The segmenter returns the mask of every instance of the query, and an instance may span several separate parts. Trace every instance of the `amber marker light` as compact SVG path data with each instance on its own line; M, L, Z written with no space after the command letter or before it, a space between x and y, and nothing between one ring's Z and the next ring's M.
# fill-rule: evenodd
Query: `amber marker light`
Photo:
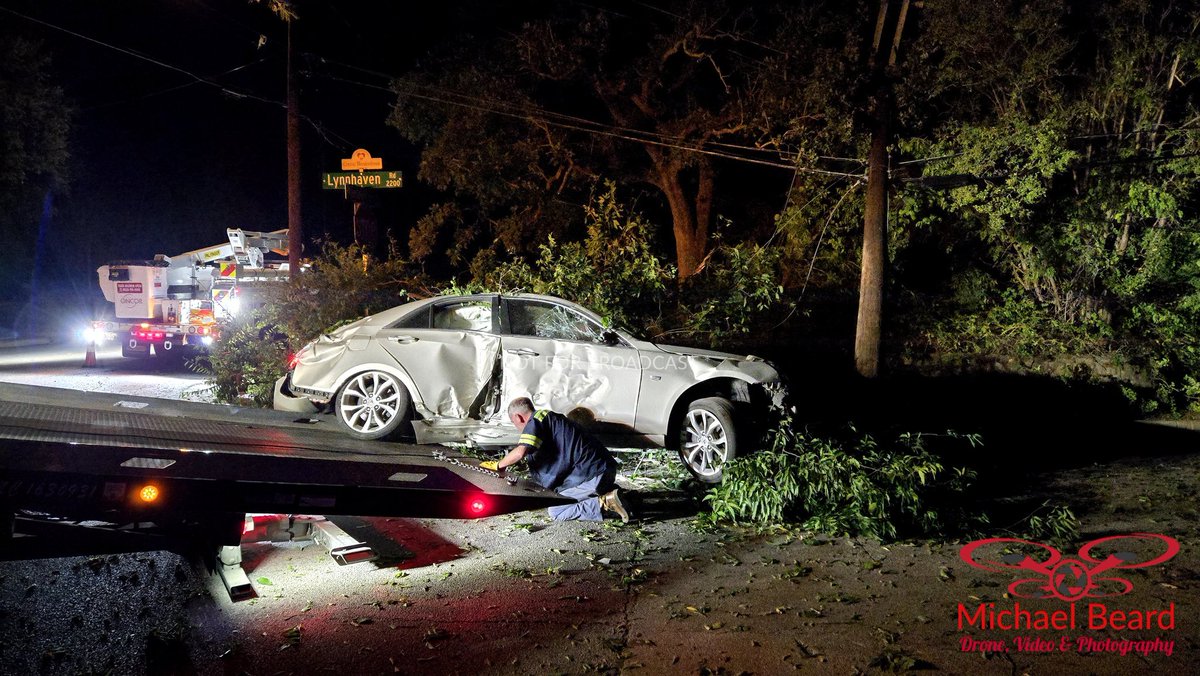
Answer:
M142 503L153 503L159 498L161 493L159 488L152 484L148 484L143 486L138 493L138 497Z

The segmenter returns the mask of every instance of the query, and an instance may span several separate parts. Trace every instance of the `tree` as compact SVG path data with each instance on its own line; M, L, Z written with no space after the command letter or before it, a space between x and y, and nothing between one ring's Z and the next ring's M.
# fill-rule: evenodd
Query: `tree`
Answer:
M770 55L775 23L719 2L689 2L661 10L634 2L615 11L577 5L553 6L543 18L523 25L513 34L485 41L474 35L468 44L444 51L420 71L395 82L399 100L390 121L408 138L426 144L419 178L456 194L457 204L439 204L416 230L414 256L427 251L435 233L449 225L457 232L452 256L462 253L463 245L491 234L511 250L523 235L541 227L560 194L580 196L593 178L604 175L650 186L662 197L670 217L679 279L686 279L700 268L708 251L719 166L715 158L731 152L719 144L733 139L744 143L766 127L758 104L769 81L759 76Z
M950 1L927 8L922 55L911 72L910 102L940 107L924 134L904 141L905 151L925 161L925 174L975 177L971 183L948 191L907 193L903 214L920 214L922 230L944 232L961 256L970 245L972 278L984 278L995 291L981 308L1005 322L975 337L980 341L997 341L997 335L1023 335L1012 324L1037 323L1043 344L1061 345L1052 338L1073 335L1071 350L1104 352L1147 369L1162 398L1200 402L1200 391L1193 374L1200 364L1194 348L1200 316L1200 211L1195 196L1200 185L1200 139L1195 131L1200 109L1200 3L1159 0L1120 0L1083 13L1057 0L1044 0L1014 8L1010 3Z
M63 92L51 79L49 59L38 44L17 36L0 35L0 180L0 230L5 236L6 263L2 277L6 289L21 288L29 283L36 238L50 216L52 194L66 189L68 177L70 110Z

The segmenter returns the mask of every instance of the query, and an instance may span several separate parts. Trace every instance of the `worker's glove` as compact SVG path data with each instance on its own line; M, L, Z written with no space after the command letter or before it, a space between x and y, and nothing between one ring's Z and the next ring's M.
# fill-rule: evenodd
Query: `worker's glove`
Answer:
M499 472L498 461L485 461L480 464L480 468L487 470Z

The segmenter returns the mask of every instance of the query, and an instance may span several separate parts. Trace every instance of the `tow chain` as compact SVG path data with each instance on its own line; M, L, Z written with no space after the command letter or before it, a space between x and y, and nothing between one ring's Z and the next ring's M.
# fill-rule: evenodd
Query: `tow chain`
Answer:
M436 450L432 453L434 459L454 465L486 475L498 478L502 478L510 485L515 485L518 481L517 477L507 473L503 475L495 471L485 469L477 465L471 464L449 456L444 451Z

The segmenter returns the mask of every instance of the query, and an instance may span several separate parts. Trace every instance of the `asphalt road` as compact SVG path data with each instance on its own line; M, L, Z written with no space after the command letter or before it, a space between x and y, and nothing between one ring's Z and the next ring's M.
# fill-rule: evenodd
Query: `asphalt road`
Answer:
M466 521L387 518L338 518L340 526L382 553L378 561L340 566L312 541L245 544L244 566L257 591L254 599L234 603L202 561L165 551L0 562L0 674L90 674L474 674L619 673L674 674L877 673L935 669L943 673L1058 674L1192 673L1200 655L1200 518L1200 456L1194 453L1158 457L1150 445L1137 451L1144 460L1113 459L1041 479L1020 490L1090 496L1080 513L1089 539L1117 532L1167 532L1184 545L1170 562L1130 573L1132 593L1104 603L1125 610L1174 608L1170 629L1040 631L962 630L960 607L993 602L999 609L1014 603L1004 590L1016 577L970 568L959 556L960 543L915 542L886 545L867 539L816 537L792 530L700 529L692 519L699 506L685 493L647 487L657 460L625 455L621 481L636 491L640 519L632 524L550 523L541 512ZM177 366L127 362L109 352L98 354L98 367L85 369L76 347L28 346L0 350L0 380L132 395L195 397L202 379ZM1125 649L1039 651L1018 648L1018 637L1171 641L1171 654ZM979 653L962 647L966 637L998 641L1006 649ZM1061 600L1029 600L1027 608L1062 610ZM196 415L221 417L229 411L212 405Z

